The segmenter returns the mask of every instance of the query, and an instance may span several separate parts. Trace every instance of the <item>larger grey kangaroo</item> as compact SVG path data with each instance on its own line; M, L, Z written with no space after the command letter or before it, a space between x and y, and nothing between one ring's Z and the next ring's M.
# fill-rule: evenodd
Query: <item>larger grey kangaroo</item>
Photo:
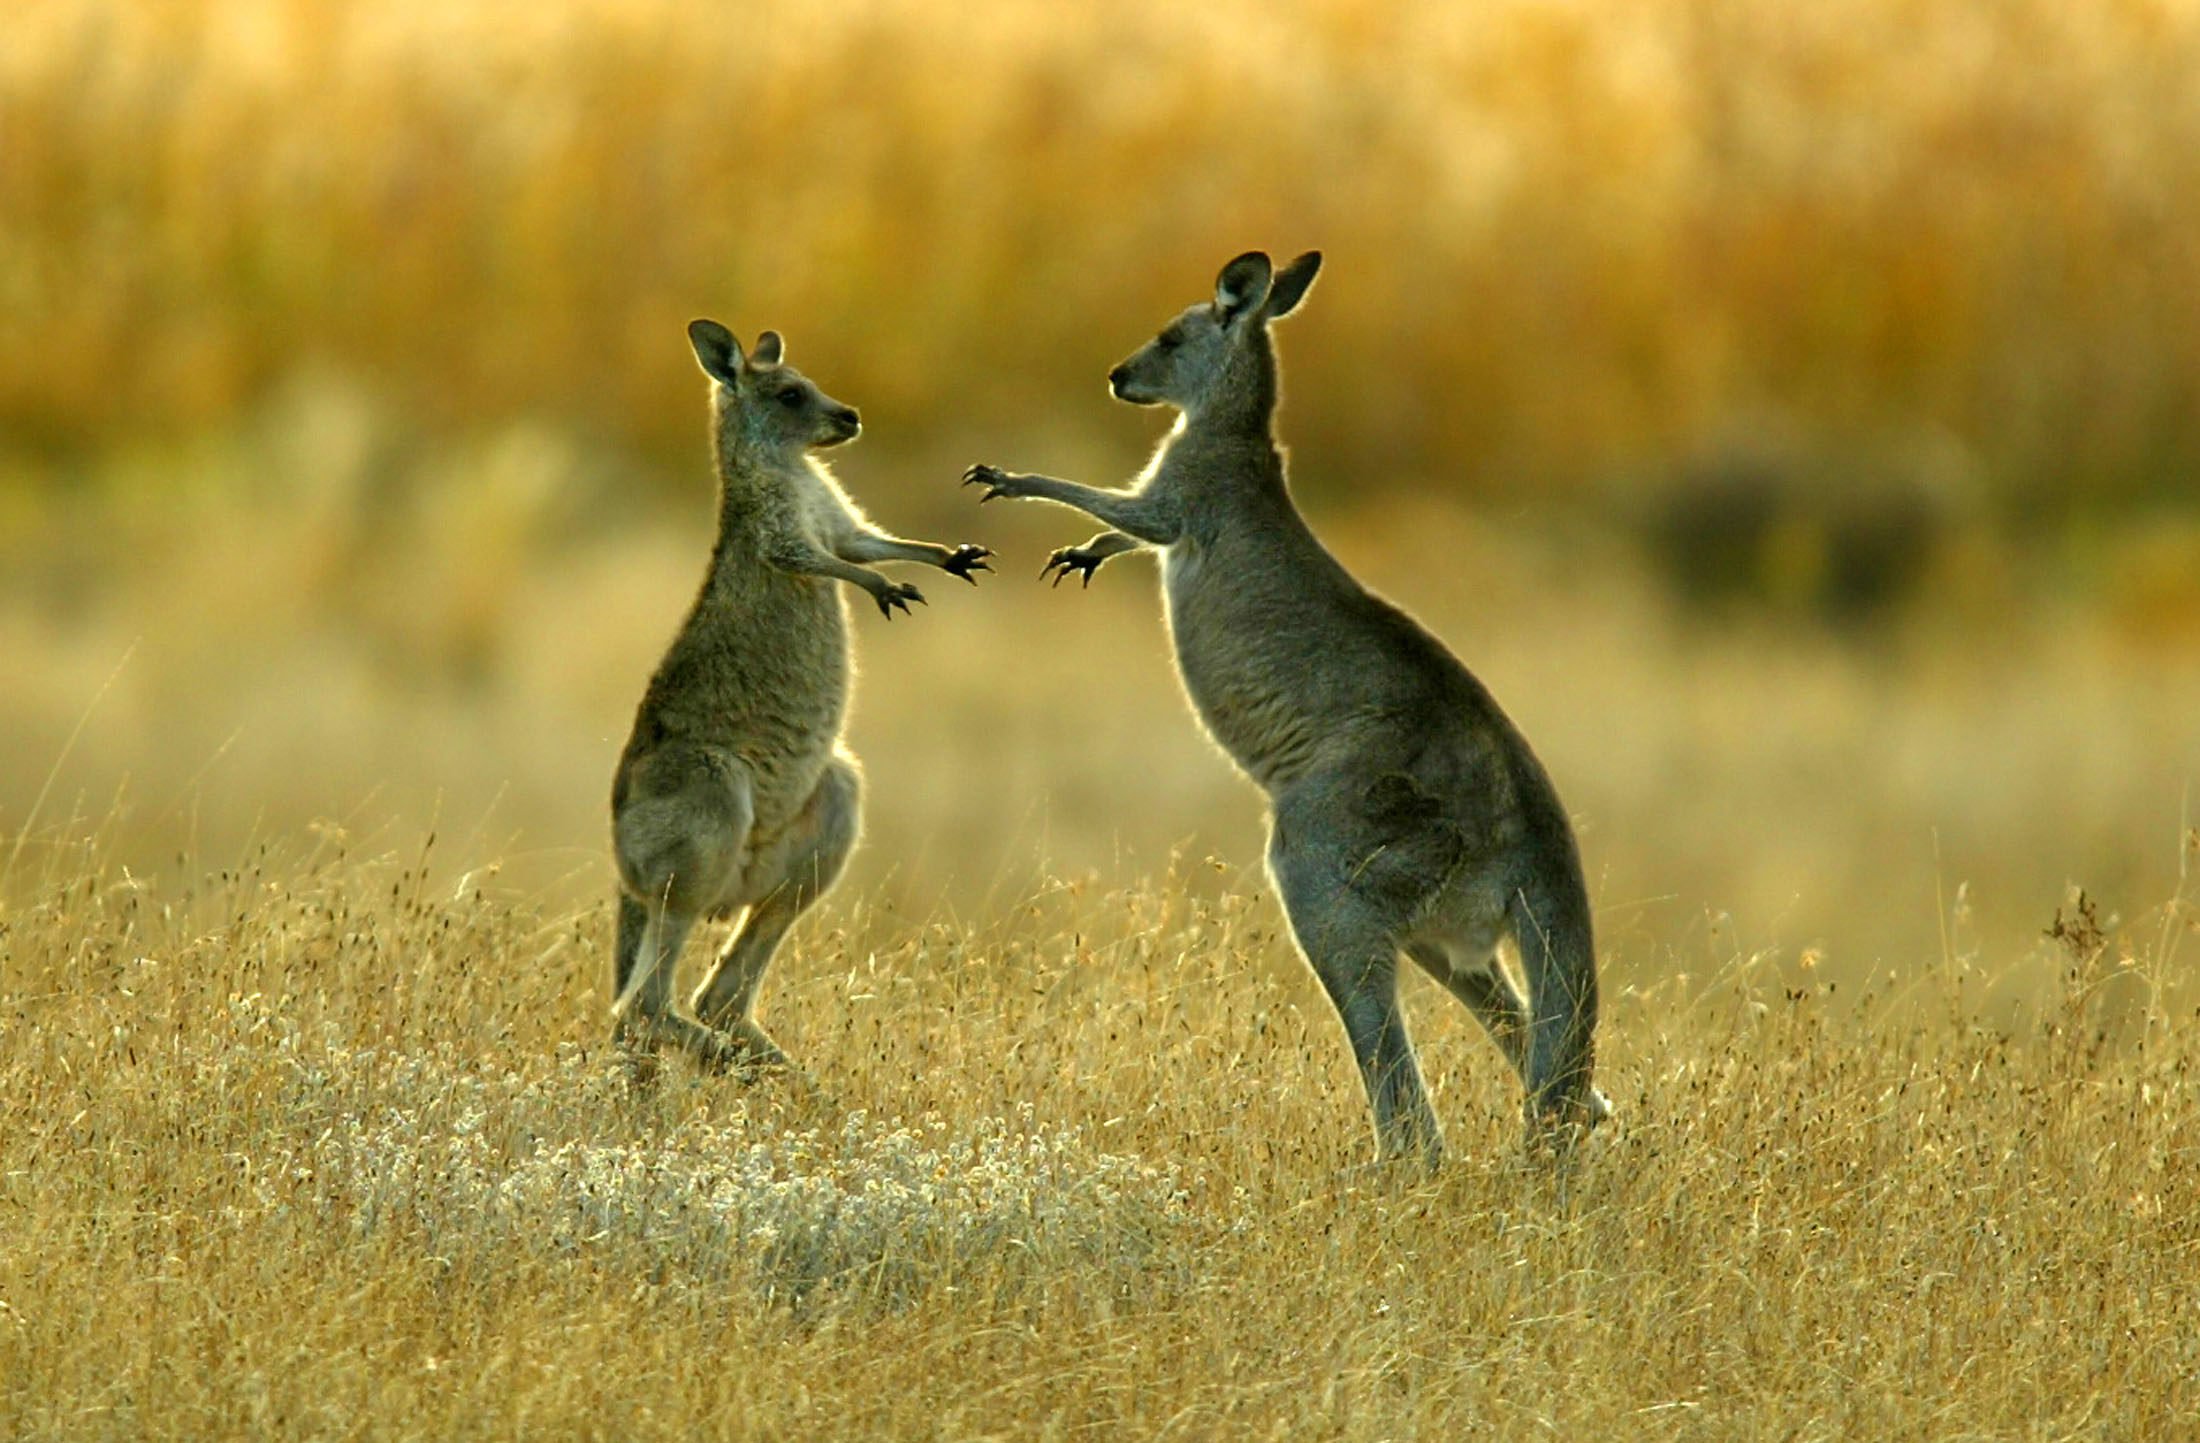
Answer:
M1270 325L1302 302L1321 263L1309 252L1275 273L1266 254L1252 251L1222 268L1212 303L1190 307L1108 376L1113 395L1135 405L1171 405L1182 414L1143 473L1123 492L974 465L964 478L994 496L1042 498L1080 509L1113 529L1049 558L1055 581L1142 546L1159 548L1165 610L1184 686L1207 732L1271 798L1268 868L1300 946L1341 1015L1370 1100L1381 1155L1436 1158L1441 1143L1398 1002L1396 968L1401 951L1473 1009L1524 1081L1531 1138L1567 1141L1609 1112L1590 1082L1597 997L1590 910L1570 821L1542 765L1485 689L1428 630L1357 582L1317 540L1290 499L1272 423L1279 390ZM1500 941L1513 942L1528 986L1525 998L1494 957Z
M706 1069L786 1065L786 1058L751 1018L754 997L775 949L795 919L830 887L857 840L860 771L839 740L852 680L842 582L863 588L887 617L924 599L914 586L889 581L866 562L920 561L975 583L989 550L902 540L873 530L811 452L855 439L860 417L784 362L781 337L765 331L747 357L723 325L700 319L688 327L696 355L712 383L714 447L720 484L718 537L700 593L648 686L617 769L612 796L615 857L620 885L613 980L616 1032L645 1078L656 1045L682 1046ZM692 1000L697 1019L681 1016L672 1004L673 973L684 941L697 920L746 914Z

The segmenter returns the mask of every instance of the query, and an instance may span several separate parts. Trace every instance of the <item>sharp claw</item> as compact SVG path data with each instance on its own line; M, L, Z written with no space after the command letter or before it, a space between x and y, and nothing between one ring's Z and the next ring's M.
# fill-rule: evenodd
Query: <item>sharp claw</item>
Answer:
M1075 548L1069 548L1050 557L1040 573L1040 579L1052 578L1051 585L1057 588L1061 581L1074 572L1080 574L1082 586L1088 588L1098 562L1074 554Z
M950 574L957 576L974 586L978 583L972 572L981 570L991 572L992 568L986 564L986 558L994 554L991 549L968 544L959 547L942 567Z

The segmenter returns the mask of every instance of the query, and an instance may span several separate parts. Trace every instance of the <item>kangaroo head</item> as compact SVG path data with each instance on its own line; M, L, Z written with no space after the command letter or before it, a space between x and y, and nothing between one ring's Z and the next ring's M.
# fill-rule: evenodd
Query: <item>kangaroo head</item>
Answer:
M1110 390L1117 398L1138 405L1168 404L1188 414L1224 409L1234 402L1266 411L1274 402L1274 357L1267 324L1293 311L1309 289L1322 262L1319 252L1306 252L1277 272L1266 254L1254 250L1231 260L1218 274L1214 299L1182 311L1152 340L1109 373Z
M764 331L746 357L732 334L716 321L697 319L687 328L699 362L712 381L720 426L745 444L765 451L790 452L834 446L856 438L860 431L860 413L826 395L816 384L784 362L783 341L776 332Z

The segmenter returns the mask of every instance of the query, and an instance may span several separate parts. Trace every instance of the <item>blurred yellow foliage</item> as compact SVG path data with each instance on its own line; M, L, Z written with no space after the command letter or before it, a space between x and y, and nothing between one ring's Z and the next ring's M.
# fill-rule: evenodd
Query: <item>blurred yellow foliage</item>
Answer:
M1366 474L1484 489L1583 487L1689 454L1738 417L1776 411L1835 437L1860 426L1944 428L1972 447L2010 505L2162 491L2200 466L2200 6L2189 0L1835 0L1808 6L1677 0L1618 6L1551 0L1062 5L1004 0L978 13L922 0L797 7L625 0L519 7L482 0L35 0L12 10L0 50L0 424L15 441L72 451L128 432L188 430L225 416L307 362L369 375L411 411L469 419L537 413L683 460L698 429L680 323L709 311L746 334L771 325L901 445L960 448L1011 423L1058 431L1107 425L1099 376L1242 247L1328 249L1325 295L1293 328L1289 427L1295 440Z

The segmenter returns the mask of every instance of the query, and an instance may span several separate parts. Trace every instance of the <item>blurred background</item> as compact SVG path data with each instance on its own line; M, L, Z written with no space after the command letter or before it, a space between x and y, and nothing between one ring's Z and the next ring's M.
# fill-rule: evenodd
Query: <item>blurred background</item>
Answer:
M837 473L879 522L907 534L996 546L1001 570L978 591L919 577L934 605L892 625L855 608L863 673L852 737L869 770L868 840L851 885L925 916L1003 907L1041 887L1259 862L1258 798L1200 738L1175 689L1146 560L1112 564L1086 593L1034 582L1045 552L1095 529L1065 511L972 504L955 480L973 459L1115 483L1141 466L1164 420L1110 402L1101 378L1243 248L1327 253L1312 300L1280 330L1294 486L1315 525L1360 575L1444 634L1534 739L1578 819L1610 966L1641 976L1755 960L1878 975L1972 954L2027 956L2078 885L2122 928L2173 927L2200 801L2200 5L2191 0L1710 0L1316 3L670 4L670 0L18 0L0 27L0 895L63 869L87 831L148 879L231 864L260 840L312 835L408 849L431 827L445 866L587 903L605 895L608 779L642 685L701 576L712 513L704 389L681 330L694 314L787 334L791 359L867 419Z

